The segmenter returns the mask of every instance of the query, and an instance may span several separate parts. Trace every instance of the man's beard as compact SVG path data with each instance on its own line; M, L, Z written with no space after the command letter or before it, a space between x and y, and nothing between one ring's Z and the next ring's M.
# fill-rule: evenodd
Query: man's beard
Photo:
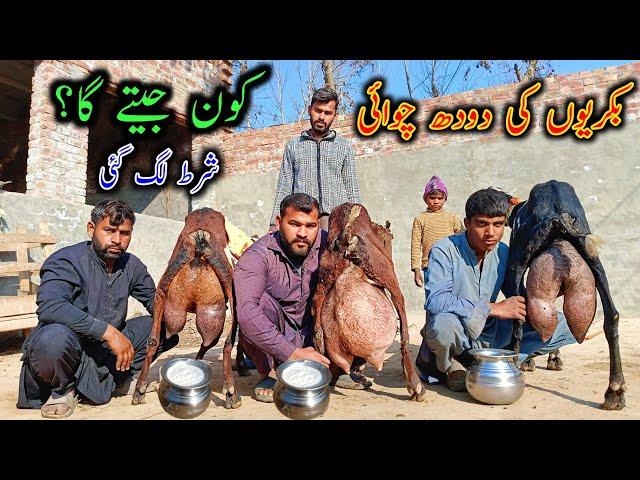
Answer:
M311 244L304 240L308 247L306 250L302 251L298 248L293 246L292 244L293 243L296 243L303 240L296 239L291 243L287 242L283 233L280 230L280 235L282 242L282 247L286 254L288 258L297 263L303 261L307 257L309 253L311 248Z
M119 259L123 252L122 250L118 253L112 253L108 251L109 246L102 247L94 237L92 240L92 246L94 251L99 258L104 261L111 260L115 260Z
M316 123L312 124L312 129L317 133L322 135L326 134L329 131L331 124L327 124L326 122L321 125L325 125L322 127L316 126Z

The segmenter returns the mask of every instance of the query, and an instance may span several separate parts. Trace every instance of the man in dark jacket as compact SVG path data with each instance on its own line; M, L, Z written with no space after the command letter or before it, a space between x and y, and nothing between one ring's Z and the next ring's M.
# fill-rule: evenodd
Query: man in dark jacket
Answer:
M256 400L272 403L275 366L288 360L307 359L329 366L329 360L313 349L313 322L311 314L311 307L318 279L319 256L326 243L326 232L319 229L319 203L307 194L297 193L289 195L281 202L280 213L276 218L277 230L262 237L243 253L234 269L234 284L238 322L240 326L240 340L243 349L256 366L261 377L255 389Z
M140 316L126 321L129 294L141 302L149 313L153 313L155 285L144 264L135 256L126 252L130 242L135 218L134 211L126 204L118 200L105 200L94 206L86 230L92 240L62 248L47 258L40 271L41 283L37 294L38 324L24 342L17 408L40 408L43 418L63 418L71 415L80 398L94 404L108 403L118 386L121 393L126 393L134 375L140 370L145 359L147 342L152 326L152 316ZM176 345L178 341L177 335L161 343L158 354Z
M311 128L289 142L286 146L277 184L276 196L270 222L270 231L276 230L275 219L279 212L280 203L286 195L297 192L305 193L317 199L319 204L319 220L321 229L328 230L328 216L335 207L346 202L361 203L358 179L353 148L349 140L339 135L330 128L337 114L338 98L335 90L325 87L314 91L308 111L310 118Z

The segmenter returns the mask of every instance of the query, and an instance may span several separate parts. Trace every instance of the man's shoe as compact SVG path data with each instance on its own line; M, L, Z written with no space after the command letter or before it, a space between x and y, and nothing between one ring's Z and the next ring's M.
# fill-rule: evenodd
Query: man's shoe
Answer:
M447 374L447 385L450 390L456 392L467 392L466 383L466 370L454 370Z
M448 370L447 375L447 385L449 389L455 392L463 392L467 391L466 384L466 370L461 363L454 358L451 358L451 365Z

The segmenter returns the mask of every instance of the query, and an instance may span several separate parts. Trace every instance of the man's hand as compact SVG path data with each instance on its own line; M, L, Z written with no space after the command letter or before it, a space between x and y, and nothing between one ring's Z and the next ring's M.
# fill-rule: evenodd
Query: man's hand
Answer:
M108 325L107 329L101 339L105 341L113 353L117 357L116 364L116 370L121 371L125 371L130 368L134 354L134 349L129 339L117 329L111 325Z
M526 319L526 305L524 297L518 296L514 296L500 302L494 303L489 303L490 309L490 315L501 319L508 320L516 319L524 322Z
M414 273L414 281L417 287L423 287L424 283L423 282L423 274L421 270L415 270Z
M313 347L308 347L304 348L296 348L296 349L287 360L289 361L294 360L302 359L315 361L323 365L328 368L330 364L330 360L316 351Z

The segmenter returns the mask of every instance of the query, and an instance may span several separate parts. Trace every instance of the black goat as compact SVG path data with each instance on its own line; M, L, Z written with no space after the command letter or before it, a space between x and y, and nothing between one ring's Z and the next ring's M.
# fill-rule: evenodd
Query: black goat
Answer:
M604 312L604 331L609 345L610 361L610 374L609 383L602 409L619 410L625 406L624 393L626 389L622 368L618 338L618 329L619 315L612 300L605 271L597 253L596 238L591 232L582 206L572 186L567 183L552 180L532 187L528 200L514 206L509 216L508 223L512 230L511 234L508 265L503 288L506 297L517 295L527 297L524 282L525 272L536 258L558 240L563 240L571 244L586 263L593 274ZM514 349L519 352L522 338L523 324L515 320L514 331Z

